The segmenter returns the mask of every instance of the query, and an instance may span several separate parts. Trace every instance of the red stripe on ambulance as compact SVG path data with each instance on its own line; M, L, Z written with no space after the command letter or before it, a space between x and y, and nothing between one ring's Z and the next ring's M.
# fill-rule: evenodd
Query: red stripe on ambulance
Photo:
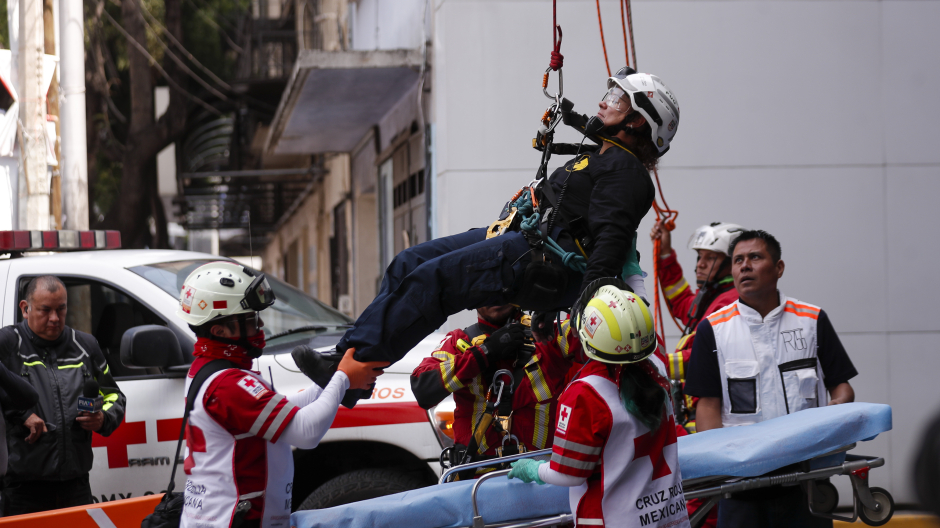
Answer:
M330 428L340 428L398 424L415 423L428 423L429 418L426 411L415 402L398 402L394 403L360 404L353 409L340 408Z

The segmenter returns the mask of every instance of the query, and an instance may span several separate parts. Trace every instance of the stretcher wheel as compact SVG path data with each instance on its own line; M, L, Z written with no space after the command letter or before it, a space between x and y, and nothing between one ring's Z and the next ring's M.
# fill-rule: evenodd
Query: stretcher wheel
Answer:
M835 486L827 481L820 481L815 483L815 492L813 498L813 510L820 513L824 513L828 514L835 510L839 501L839 495Z
M860 505L859 516L864 523L873 526L881 526L887 523L891 518L894 512L895 506L893 498L887 490L879 487L871 487L870 492L876 503L881 506L881 511L874 511L867 508L863 505Z

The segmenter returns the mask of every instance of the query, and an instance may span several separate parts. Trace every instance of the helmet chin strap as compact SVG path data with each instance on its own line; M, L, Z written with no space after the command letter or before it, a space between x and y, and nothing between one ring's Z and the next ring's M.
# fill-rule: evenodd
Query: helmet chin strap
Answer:
M628 123L635 121L635 116L640 114L635 110L627 114L621 122L615 125L608 126L604 128L604 132L608 135L612 137L616 136L619 132L623 132L631 136L639 136L640 134L636 127L628 126Z

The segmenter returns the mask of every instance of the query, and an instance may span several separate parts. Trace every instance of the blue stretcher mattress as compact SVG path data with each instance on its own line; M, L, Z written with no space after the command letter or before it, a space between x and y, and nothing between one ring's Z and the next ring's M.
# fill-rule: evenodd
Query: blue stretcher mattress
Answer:
M887 404L853 403L808 410L749 426L715 430L679 438L679 459L683 479L717 475L730 476L758 476L785 466L813 458L852 443L872 439L879 434L891 429L891 408ZM312 528L342 526L352 528L386 527L391 528L453 528L472 525L471 481L443 484L327 509L295 512L291 517L291 525L297 528ZM487 524L522 519L540 518L569 512L568 489L549 485L537 486L503 478L495 478L483 483L478 494L480 512Z

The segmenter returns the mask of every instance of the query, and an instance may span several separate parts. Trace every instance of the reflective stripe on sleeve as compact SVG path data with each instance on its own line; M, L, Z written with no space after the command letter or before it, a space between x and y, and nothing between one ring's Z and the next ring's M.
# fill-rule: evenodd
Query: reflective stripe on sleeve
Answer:
M557 344L565 358L568 358L570 354L570 349L568 341L568 334L571 329L570 323L570 319L567 319L562 322L559 329L559 333L556 339Z
M668 362L667 364L669 377L673 380L680 381L684 379L684 369L683 354L680 352L668 353Z
M99 391L99 392L103 397L104 402L102 408L103 411L108 411L119 398L119 394L117 392L105 395Z
M529 379L532 389L538 401L543 401L551 399L552 393L538 363L538 356L533 356L525 367L526 374Z
M555 438L554 446L564 450L568 450L589 455L598 455L602 452L600 447L594 447L561 438Z
M455 392L465 386L456 376L455 371L455 356L447 351L439 350L431 354L433 358L440 360L440 366L442 381L446 389L451 392Z
M285 398L283 395L276 393L268 402L256 419L249 431L251 435L256 436L258 435L262 427L279 402Z
M533 444L537 449L544 449L548 441L549 427L551 407L551 401L544 403L537 403L535 406L535 412Z
M589 518L577 518L577 525L582 526L582 525L587 526L587 525L594 526L604 526L604 522L603 519Z
M590 462L578 460L555 453L553 453L551 457L551 462L554 462L560 465L580 470L590 470L597 466L597 462L595 461ZM557 443L558 439L556 439L556 447Z
M270 442L279 429L281 425L290 413L296 406L288 401L281 409L271 424L264 433L263 438Z
M666 295L667 300L671 300L681 293L683 291L689 287L687 282L683 276L679 281L672 285L666 286L663 290L665 297Z

